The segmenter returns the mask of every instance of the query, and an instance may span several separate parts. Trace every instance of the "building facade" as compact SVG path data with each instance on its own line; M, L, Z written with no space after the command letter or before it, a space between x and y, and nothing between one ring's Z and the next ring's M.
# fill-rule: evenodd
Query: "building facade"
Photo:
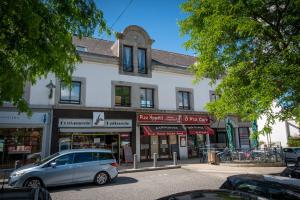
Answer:
M151 48L154 41L145 30L137 26L128 26L122 33L118 33L116 41L109 41L91 38L73 38L73 42L81 56L82 62L77 65L72 77L72 87L67 86L64 82L49 74L47 78L40 80L29 89L29 102L32 107L47 108L49 120L45 122L49 128L47 132L42 131L47 137L42 139L41 145L45 147L44 154L54 153L60 150L71 148L107 148L112 150L120 162L132 162L132 153L136 153L141 161L151 159L152 154L157 152L160 159L170 159L174 151L178 152L179 159L183 159L197 156L197 148L209 145L223 148L227 143L224 121L214 121L204 107L207 102L214 100L214 87L209 85L209 79L204 78L196 84L193 84L194 77L187 68L196 61L195 57L155 49ZM235 132L234 140L237 147L249 148L249 124L241 122L233 117ZM11 144L6 144L6 136L0 135L0 139L4 141L4 150ZM5 127L0 121L0 131Z

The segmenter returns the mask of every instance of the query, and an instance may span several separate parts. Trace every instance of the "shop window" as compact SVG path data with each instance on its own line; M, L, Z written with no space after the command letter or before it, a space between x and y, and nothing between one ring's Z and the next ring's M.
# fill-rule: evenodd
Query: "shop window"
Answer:
M115 106L130 107L131 105L131 90L130 92L131 88L128 86L115 86Z
M80 163L93 161L93 156L91 152L86 152L82 153L75 153L74 162L75 163Z
M0 129L0 168L13 168L15 164L15 161L19 161L21 165L23 165L39 161L41 159L42 143L42 129L26 128L6 128L8 129L2 128L4 129Z
M133 48L130 46L123 46L123 71L126 72L133 72Z
M60 95L60 103L73 104L80 104L81 88L81 82L77 81L72 81L71 86L72 87L70 87L63 82L61 82Z
M141 108L154 108L154 89L145 88L141 88L140 93L140 104Z
M249 128L247 127L241 127L243 128L239 128L239 135L240 147L243 148L248 148L250 147L250 143L249 136L250 138L249 132Z
M178 104L178 108L184 110L189 110L191 109L190 100L190 92L186 91L179 91L177 92Z
M143 74L147 74L146 56L146 49L138 48L138 72Z

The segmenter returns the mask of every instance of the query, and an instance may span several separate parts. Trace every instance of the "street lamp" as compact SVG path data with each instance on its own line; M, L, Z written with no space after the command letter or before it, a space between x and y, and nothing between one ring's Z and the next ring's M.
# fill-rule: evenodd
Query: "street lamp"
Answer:
M49 82L46 86L49 90L49 94L48 98L51 99L52 99L53 95L53 90L56 86L53 84L52 80L50 80L50 84Z

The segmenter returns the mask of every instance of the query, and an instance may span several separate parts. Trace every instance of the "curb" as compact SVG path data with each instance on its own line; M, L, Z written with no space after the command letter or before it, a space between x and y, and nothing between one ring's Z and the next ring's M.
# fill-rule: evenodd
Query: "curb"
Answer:
M236 167L285 167L285 165L281 163L244 163L246 164L240 163L220 163L219 166L223 166Z
M161 170L176 169L181 168L181 166L180 165L174 166L175 165L171 165L169 166L165 166L159 167L153 168L155 167L149 167L134 169L129 169L121 170L120 169L119 174L132 173L139 172L152 171Z

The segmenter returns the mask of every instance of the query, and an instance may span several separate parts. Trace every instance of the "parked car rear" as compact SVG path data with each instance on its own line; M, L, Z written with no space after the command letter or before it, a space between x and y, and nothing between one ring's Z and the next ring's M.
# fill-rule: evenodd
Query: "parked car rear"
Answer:
M117 164L112 152L108 150L96 149L81 149L79 150L69 150L60 152L52 155L34 164L24 166L12 172L9 178L9 185L13 187L43 187L62 185L81 183L89 182L93 182L98 185L102 185L117 177L118 173Z
M290 162L297 163L295 162L299 162L300 164L300 147L286 147L288 148L283 148L284 160L286 164Z

